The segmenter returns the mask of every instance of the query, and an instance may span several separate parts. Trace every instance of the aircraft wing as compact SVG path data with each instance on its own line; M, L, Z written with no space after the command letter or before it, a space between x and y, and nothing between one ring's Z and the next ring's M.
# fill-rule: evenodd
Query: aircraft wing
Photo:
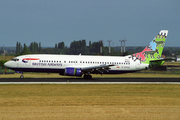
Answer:
M107 71L107 73L111 66L115 66L113 65L100 65L98 66L84 67L81 68L81 71L86 73L89 72L96 72L103 73L103 71Z

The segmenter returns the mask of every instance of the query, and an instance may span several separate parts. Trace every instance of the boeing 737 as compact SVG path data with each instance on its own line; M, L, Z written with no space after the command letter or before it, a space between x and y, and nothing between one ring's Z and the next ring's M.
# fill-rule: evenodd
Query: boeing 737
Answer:
M21 73L21 74L20 78L24 78L23 73L24 72L40 72L55 73L59 73L59 75L74 76L78 76L82 77L82 74L85 79L90 79L92 78L91 74L117 74L135 72L137 71L150 69L157 66L161 66L165 61L161 59L160 58L162 54L167 35L168 35L168 30L161 30L157 36L151 41L149 45L145 47L145 49L141 52L130 55L124 56L102 56L78 55L61 55L39 54L35 54L23 55L16 57L9 61L4 64L4 66L17 72L17 73Z

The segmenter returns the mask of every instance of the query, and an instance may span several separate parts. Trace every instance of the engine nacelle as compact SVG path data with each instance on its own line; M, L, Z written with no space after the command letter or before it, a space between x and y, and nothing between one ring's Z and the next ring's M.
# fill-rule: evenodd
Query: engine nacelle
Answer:
M82 73L80 68L65 68L65 71L64 75L71 76L82 76Z

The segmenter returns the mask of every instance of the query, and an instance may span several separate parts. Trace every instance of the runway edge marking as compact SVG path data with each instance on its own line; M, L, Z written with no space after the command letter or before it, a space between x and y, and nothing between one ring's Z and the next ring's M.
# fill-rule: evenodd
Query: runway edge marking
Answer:
M180 82L0 82L0 84L180 84Z

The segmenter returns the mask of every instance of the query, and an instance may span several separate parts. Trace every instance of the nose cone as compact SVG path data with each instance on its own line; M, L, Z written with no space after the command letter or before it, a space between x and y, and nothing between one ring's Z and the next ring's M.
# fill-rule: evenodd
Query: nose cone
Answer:
M8 62L5 62L4 65L6 67L8 67Z
M12 67L10 61L9 61L5 63L4 62L4 66L8 68L11 68Z

